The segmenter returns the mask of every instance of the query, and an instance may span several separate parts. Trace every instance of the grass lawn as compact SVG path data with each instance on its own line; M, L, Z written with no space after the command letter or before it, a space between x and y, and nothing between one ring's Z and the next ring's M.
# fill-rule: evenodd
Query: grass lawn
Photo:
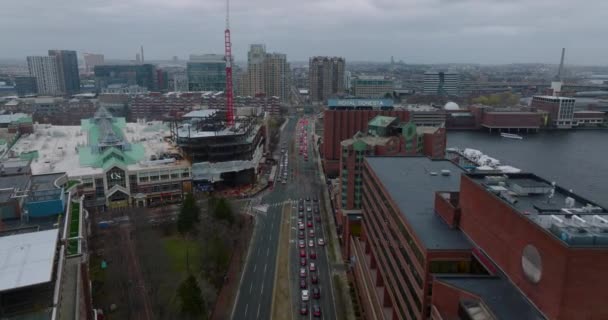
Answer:
M196 274L199 270L201 255L201 251L200 244L192 240L187 240L179 236L171 236L169 237L163 238L163 244L167 253L171 259L174 270L182 274L187 274L187 260L189 261L190 271Z

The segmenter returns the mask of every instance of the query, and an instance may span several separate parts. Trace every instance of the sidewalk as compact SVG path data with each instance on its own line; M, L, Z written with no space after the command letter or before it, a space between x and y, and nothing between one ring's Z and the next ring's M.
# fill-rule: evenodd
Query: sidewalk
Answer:
M226 275L226 279L219 293L210 318L212 320L221 320L230 318L236 296L239 286L239 279L241 278L242 268L245 261L254 224L247 220L244 224L241 236L238 240L237 244L233 251L229 267Z

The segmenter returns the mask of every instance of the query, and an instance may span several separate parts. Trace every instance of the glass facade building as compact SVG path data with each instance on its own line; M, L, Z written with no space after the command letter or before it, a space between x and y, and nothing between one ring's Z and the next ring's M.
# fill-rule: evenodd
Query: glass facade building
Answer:
M200 55L190 55L190 60L187 64L188 90L191 91L224 91L226 87L226 72L225 74L226 63L223 55L213 54Z

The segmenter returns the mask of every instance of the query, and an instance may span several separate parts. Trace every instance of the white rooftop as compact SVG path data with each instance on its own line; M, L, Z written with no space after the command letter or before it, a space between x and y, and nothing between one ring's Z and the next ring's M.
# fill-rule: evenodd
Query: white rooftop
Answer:
M52 273L58 237L58 229L50 230L0 237L0 292L13 289L49 282L52 280Z
M188 113L183 116L185 118L204 118L209 117L213 115L219 111L215 109L204 109L202 110L195 110Z
M45 124L36 124L34 129L34 133L22 136L10 150L9 154L17 157L22 153L38 151L39 157L31 163L32 174L41 174L66 172L69 177L97 174L104 172L101 168L97 168L80 166L80 159L76 147L89 145L86 132L82 130L80 126L56 126ZM160 121L146 122L141 121L136 123L127 123L123 131L127 141L133 143L141 143L144 147L145 159L149 159L153 155L158 155L166 152L173 147L162 138L170 135L169 128ZM134 164L127 167L131 170L140 167L149 167L149 165Z

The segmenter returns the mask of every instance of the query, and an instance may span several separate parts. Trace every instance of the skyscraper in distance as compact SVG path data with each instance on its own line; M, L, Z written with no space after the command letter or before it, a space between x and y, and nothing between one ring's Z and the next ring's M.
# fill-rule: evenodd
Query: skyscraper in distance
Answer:
M248 74L247 89L248 95L253 96L265 93L265 79L264 72L266 53L266 49L264 44L251 44L248 53L248 67L247 76Z
M103 65L105 61L104 56L103 54L88 53L84 53L83 55L85 66L85 71L88 73L93 72L94 67L98 65Z
M80 92L80 80L79 75L77 54L76 51L68 50L49 50L48 55L56 59L56 64L59 80L59 84L61 92L67 95L72 95Z
M345 59L341 57L329 57L317 56L309 59L309 92L312 102L322 102L333 96L344 94L345 90Z
M287 100L289 96L290 71L290 67L287 61L286 54L276 53L267 53L264 62L264 81L265 89L264 91L267 96L277 96L283 101Z
M36 78L37 92L42 95L60 95L62 92L60 88L59 78L56 57L44 56L28 56L27 59L28 68L30 75Z

